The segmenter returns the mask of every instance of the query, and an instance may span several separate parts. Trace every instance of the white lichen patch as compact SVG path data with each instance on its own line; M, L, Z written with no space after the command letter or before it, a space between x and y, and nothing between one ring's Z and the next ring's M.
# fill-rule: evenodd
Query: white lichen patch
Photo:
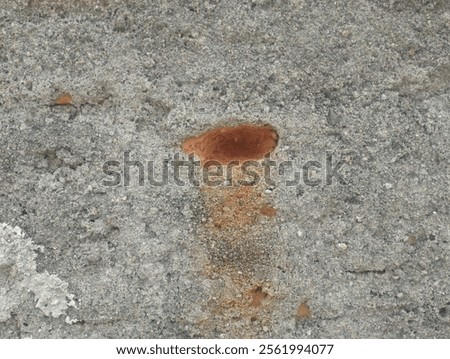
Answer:
M36 307L40 309L46 316L58 317L66 312L67 308L75 305L73 300L74 296L68 292L68 284L60 279L55 275L47 272L39 273L36 270L36 264L35 260L37 255L35 251L39 250L42 251L43 247L35 245L31 239L26 237L19 227L12 227L5 223L0 223L0 322L6 322L10 317L12 312L16 311L28 296L29 291L33 293L36 299Z

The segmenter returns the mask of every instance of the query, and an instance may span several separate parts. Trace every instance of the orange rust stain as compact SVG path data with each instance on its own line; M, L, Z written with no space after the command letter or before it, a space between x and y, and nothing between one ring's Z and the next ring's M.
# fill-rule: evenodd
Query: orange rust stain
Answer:
M204 268L204 274L212 278L222 278L225 284L225 288L220 288L206 304L216 319L205 326L229 334L234 333L238 337L257 336L258 331L251 321L256 319L260 323L269 323L272 304L274 297L262 287L261 282L270 283L267 271L259 268L260 264L267 262L270 245L263 234L269 229L257 220L262 216L275 217L276 209L271 206L264 195L265 184L261 181L250 184L247 173L243 171L242 162L249 160L259 161L275 149L278 139L277 132L270 126L260 126L247 124L233 127L220 127L187 139L181 147L187 153L196 155L204 168L214 165L210 161L216 161L216 165L225 165L233 161L241 162L229 168L231 173L220 172L213 178L224 185L214 186L202 185L201 192L207 215L207 219L203 226L202 237L205 248L208 252L208 258ZM242 323L234 331L226 325L230 320L238 320ZM260 178L264 178L262 168L255 167L255 172Z
M269 293L264 292L262 287L261 286L257 286L257 287L253 289L250 291L251 301L250 305L255 308L260 307L265 299L267 298L268 294Z
M249 187L236 186L228 188L205 188L204 191L207 201L206 205L213 225L216 229L235 228L241 228L253 224L256 220L259 211L264 201L255 188Z
M55 104L58 105L70 105L74 102L72 102L72 98L70 94L66 93L61 95L55 100Z
M264 205L260 210L260 213L265 216L272 217L274 217L276 214L276 209L268 205Z
M297 312L297 318L302 319L306 319L310 318L311 314L311 312L310 308L306 302L302 302L299 306Z
M237 126L216 128L194 137L188 138L182 145L183 150L189 154L193 153L200 158L203 166L209 167L213 161L222 165L235 161L242 162L248 160L260 160L273 151L277 144L278 134L272 126L267 125L261 126L249 124L245 124ZM243 230L256 223L259 216L275 217L277 211L270 206L261 194L263 190L263 183L259 183L249 186L248 178L241 166L231 166L232 186L202 186L202 192L205 197L205 202L210 222L216 230L231 228ZM262 169L256 167L254 172L262 179ZM226 180L223 173L214 179Z
M236 299L224 298L218 302L216 308L216 313L225 310L223 309L235 308L239 308L241 316L254 316L256 312L249 308L257 308L261 307L264 301L268 299L269 295L263 288L261 285L257 285L250 290L246 291L240 300ZM241 286L245 284L241 284ZM236 288L240 286L238 285Z
M277 132L270 126L264 126L250 125L246 124L232 127L220 127L206 132L198 136L186 139L183 145L183 150L187 153L193 153L199 157L203 163L210 161L215 161L226 164L232 161L242 161L262 159L266 154L271 152L276 147L278 139Z

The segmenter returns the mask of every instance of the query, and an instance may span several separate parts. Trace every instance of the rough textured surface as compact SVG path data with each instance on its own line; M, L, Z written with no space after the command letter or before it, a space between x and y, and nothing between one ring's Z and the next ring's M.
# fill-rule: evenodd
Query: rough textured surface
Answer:
M0 323L0 337L90 337L225 337L450 338L449 236L450 61L449 57L450 11L448 0L305 1L295 0L217 1L3 0L0 12L0 224ZM270 124L280 137L272 157L276 162L291 160L299 171L311 159L321 165L309 170L307 180L288 187L283 178L292 178L292 167L281 168L272 185L256 189L276 210L275 217L262 216L238 242L226 242L224 232L214 237L203 189L193 185L178 186L171 176L167 185L138 184L139 165L130 165L130 184L113 186L105 186L104 161L125 161L154 161L158 181L165 161L180 152L183 140L217 126L227 125L229 117L245 123ZM346 185L334 178L330 186L326 180L327 150L335 163L342 157L345 164L340 171Z
M50 315L56 318L64 314L69 306L74 306L73 296L67 292L68 284L60 280L57 276L46 273L36 273L36 268L35 259L37 255L34 250L43 249L33 244L31 240L27 239L18 227L13 228L5 224L0 224L0 275L2 286L0 289L0 322L5 322L11 318L11 313L16 314L23 305L28 299L30 291L34 294L37 308L41 309L46 316ZM66 321L71 321L68 316Z

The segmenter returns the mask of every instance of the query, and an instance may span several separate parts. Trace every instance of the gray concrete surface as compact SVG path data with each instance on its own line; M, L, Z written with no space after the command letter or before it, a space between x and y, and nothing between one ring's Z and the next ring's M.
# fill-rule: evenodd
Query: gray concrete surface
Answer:
M0 338L196 338L200 337L353 338L450 338L449 256L450 40L450 5L444 0L279 1L275 0L236 1L0 0ZM278 130L279 143L272 157L277 161L292 160L297 169L310 159L325 164L326 150L346 162L340 173L348 183L324 183L324 167L316 171L321 184L287 186L279 175L274 189L264 194L278 212L274 218L263 218L242 235L238 246L214 250L211 243L222 245L224 235L205 230L209 219L203 190L191 185L139 186L132 167L130 186L104 186L103 162L122 159L124 151L130 151L130 159L161 163L179 153L183 139L219 125L233 122L266 123ZM261 305L251 305L251 292L257 285L264 294ZM63 93L71 94L73 105L54 106L56 99ZM227 251L235 255L233 269L222 270ZM233 280L241 265L245 281Z

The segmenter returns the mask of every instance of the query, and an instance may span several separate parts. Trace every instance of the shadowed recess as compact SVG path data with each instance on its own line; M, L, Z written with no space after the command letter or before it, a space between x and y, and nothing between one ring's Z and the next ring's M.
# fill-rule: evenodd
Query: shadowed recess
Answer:
M188 154L193 153L200 158L203 164L209 161L215 161L226 164L232 161L237 161L241 162L249 160L257 160L262 158L276 147L278 139L278 135L274 128L267 125L263 126L251 125L246 124L232 127L220 127L206 132L195 137L188 138L183 144L183 150Z
M299 306L297 310L297 314L296 315L298 319L306 319L310 318L311 314L311 311L309 306L306 302L302 302Z
M255 287L257 288L252 289L250 293L251 297L251 303L250 303L252 307L260 307L263 301L267 298L268 294L265 292L264 292L262 287L260 286Z

